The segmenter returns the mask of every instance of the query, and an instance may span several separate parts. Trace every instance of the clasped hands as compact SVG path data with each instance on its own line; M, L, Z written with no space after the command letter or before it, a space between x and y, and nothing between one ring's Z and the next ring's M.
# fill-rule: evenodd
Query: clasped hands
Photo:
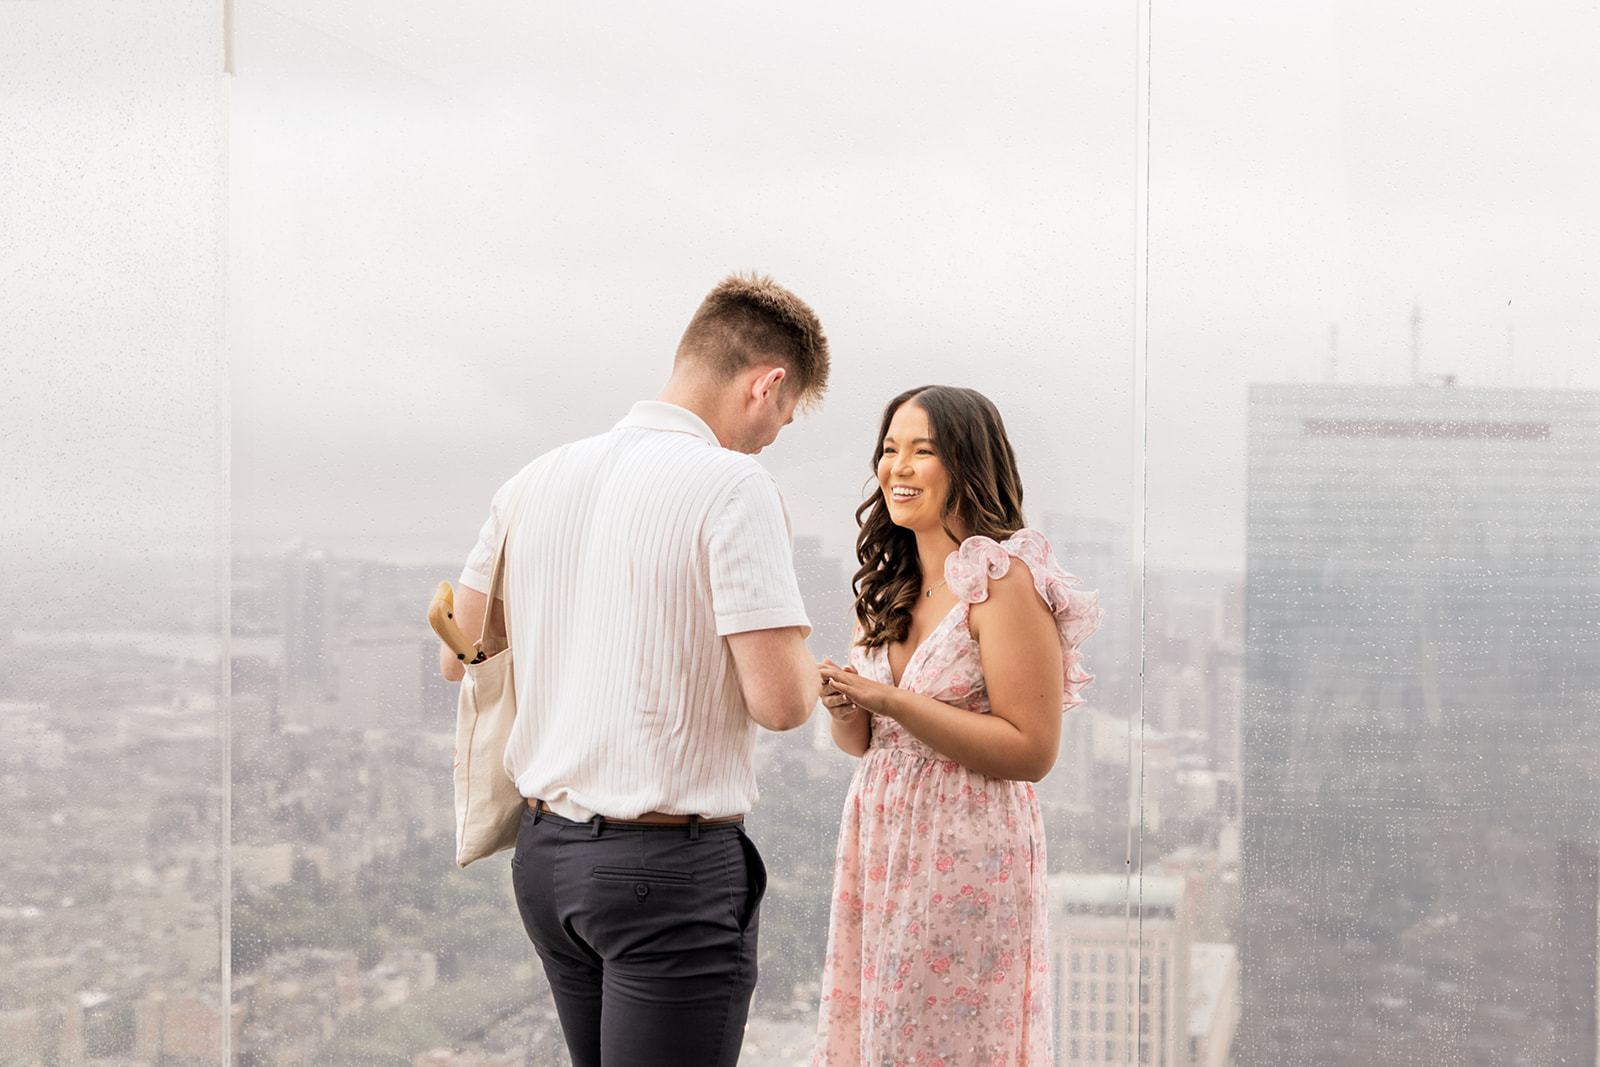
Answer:
M892 703L898 688L862 677L853 667L836 665L830 658L818 665L822 680L820 696L823 705L836 720L843 722L853 721L861 712L892 716Z

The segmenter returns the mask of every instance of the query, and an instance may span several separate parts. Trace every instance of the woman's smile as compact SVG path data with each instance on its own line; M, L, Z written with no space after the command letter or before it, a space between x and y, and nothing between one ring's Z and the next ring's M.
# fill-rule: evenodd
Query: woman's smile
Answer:
M926 412L917 404L909 402L902 405L894 415L880 446L879 483L892 520L897 525L909 528L936 528L949 483L948 474L938 456Z

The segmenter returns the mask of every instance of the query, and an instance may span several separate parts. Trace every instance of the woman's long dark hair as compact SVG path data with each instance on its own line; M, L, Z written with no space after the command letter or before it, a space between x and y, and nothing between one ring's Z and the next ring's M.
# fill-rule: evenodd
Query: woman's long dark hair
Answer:
M911 611L924 585L913 532L892 523L876 473L882 444L896 411L909 401L926 411L936 453L949 476L949 489L940 514L941 526L956 542L978 534L1003 541L1025 525L1022 510L1023 493L1014 452L995 404L974 389L925 385L894 397L885 408L873 452L874 491L855 511L858 524L857 556L861 566L854 576L855 614L863 630L858 643L868 648L904 640L910 627Z

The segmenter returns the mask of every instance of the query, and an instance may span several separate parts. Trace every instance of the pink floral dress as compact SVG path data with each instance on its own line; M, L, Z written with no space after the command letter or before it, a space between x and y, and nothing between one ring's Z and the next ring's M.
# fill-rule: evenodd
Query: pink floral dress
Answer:
M855 773L845 804L839 841L814 1064L818 1067L1043 1067L1053 1064L1050 983L1048 968L1045 843L1039 805L1031 783L982 776L937 753L886 717L873 717L870 744ZM971 605L986 600L988 579L1005 575L1013 557L1028 564L1036 588L1058 622L1067 708L1081 704L1080 691L1092 678L1082 668L1078 646L1100 623L1097 596L1073 590L1078 580L1062 570L1039 532L1026 528L1002 544L985 537L969 538L946 561L945 578L958 603L910 657L899 685L981 715L990 710L977 644L967 625ZM886 648L852 649L851 664L865 677L893 685Z

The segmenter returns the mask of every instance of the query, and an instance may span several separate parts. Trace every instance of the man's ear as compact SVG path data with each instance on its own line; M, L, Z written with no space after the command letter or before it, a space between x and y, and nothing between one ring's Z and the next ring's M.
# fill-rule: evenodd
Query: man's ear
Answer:
M784 367L778 366L770 369L764 374L753 380L752 387L751 399L761 400L770 392L776 391L787 377L787 372Z

